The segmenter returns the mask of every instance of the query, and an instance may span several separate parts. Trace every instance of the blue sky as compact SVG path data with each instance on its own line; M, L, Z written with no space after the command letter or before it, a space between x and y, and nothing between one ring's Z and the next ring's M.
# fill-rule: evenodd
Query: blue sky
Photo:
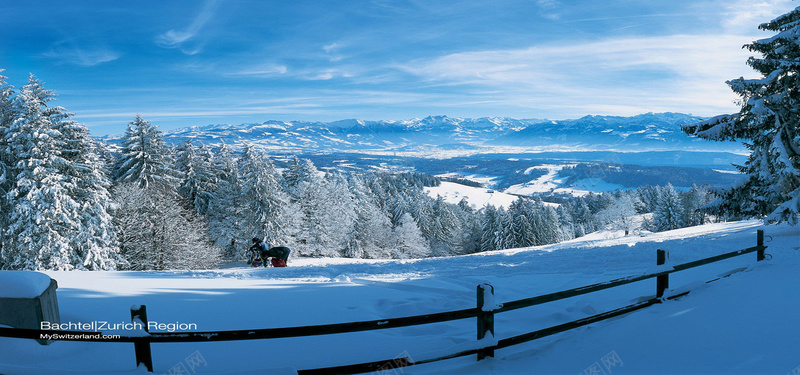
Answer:
M6 1L0 4L0 68L13 86L22 86L31 72L59 95L57 104L67 108L96 135L120 134L137 113L165 130L194 125L292 120L330 121L349 118L398 120L431 115L567 119L591 114L618 115L671 111L706 116L737 111L725 80L756 74L744 64L749 54L741 45L772 34L759 31L756 26L800 5L789 0L506 0L462 1L447 0L255 1L216 0L196 1L43 1Z

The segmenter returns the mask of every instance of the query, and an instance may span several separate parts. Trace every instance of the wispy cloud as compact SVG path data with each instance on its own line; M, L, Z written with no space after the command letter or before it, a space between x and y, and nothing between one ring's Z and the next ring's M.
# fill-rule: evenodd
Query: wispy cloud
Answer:
M184 46L185 43L193 39L197 35L213 16L218 5L218 0L208 0L198 14L186 28L182 29L172 29L160 35L156 39L156 43L160 46L166 48L177 48L187 55L193 55L202 51L202 43L191 46Z
M721 6L725 9L722 25L730 32L740 32L744 29L751 28L761 23L767 22L781 14L784 10L792 8L793 0L725 0Z
M62 45L58 45L41 54L44 57L55 59L61 63L65 63L87 67L94 66L119 59L121 53L105 48L98 48L92 49L67 47Z
M287 66L283 65L262 65L243 69L236 71L224 73L222 75L231 76L244 76L267 77L272 77L286 74L288 70Z
M340 61L344 59L343 55L338 52L345 45L335 42L330 44L322 46L322 50L328 55L328 60L331 62L336 62Z
M561 11L563 7L561 3L557 0L537 0L536 4L539 9L539 15L545 18L552 20L558 20L561 16Z
M537 46L525 49L468 52L452 54L425 61L414 61L400 68L420 77L432 85L493 89L506 94L498 95L518 105L534 108L568 106L580 107L588 113L595 113L598 108L629 108L626 114L665 108L681 111L697 108L699 102L715 110L731 107L733 96L724 81L753 72L744 64L749 54L740 47L748 41L747 37L732 35L700 36L676 35L669 36L616 39L567 45Z

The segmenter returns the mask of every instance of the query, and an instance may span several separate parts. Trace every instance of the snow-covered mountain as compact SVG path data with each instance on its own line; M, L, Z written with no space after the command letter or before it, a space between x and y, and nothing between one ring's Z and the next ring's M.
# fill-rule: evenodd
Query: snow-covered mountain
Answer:
M579 149L649 151L657 150L734 151L742 146L732 143L712 143L701 139L690 137L681 131L680 126L701 121L700 117L677 113L648 113L630 117L604 116L586 116L579 119L558 121L549 121L532 124L520 130L503 135L488 143L496 145L512 145L516 146L546 148L550 145Z
M425 150L487 151L508 148L538 150L613 150L617 151L694 150L733 151L742 149L738 144L715 143L693 138L681 132L680 125L700 121L700 117L675 113L650 113L631 117L589 116L574 120L552 121L533 119L493 118L455 118L444 116L430 116L425 118L399 121L367 121L354 119L331 122L269 121L259 124L211 125L181 129L165 133L165 139L175 145L190 139L212 144L222 141L228 144L251 143L265 148L293 152L384 151L410 152Z

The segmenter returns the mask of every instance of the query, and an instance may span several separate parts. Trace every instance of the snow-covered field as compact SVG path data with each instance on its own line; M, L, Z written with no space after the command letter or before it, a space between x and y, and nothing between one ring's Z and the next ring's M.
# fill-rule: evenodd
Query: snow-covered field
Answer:
M501 207L508 208L518 197L513 195L495 191L491 189L467 186L456 183L442 181L439 186L433 187L425 187L424 190L428 195L434 198L441 196L444 201L448 203L457 204L463 199L467 199L467 202L473 207L477 209L490 205L500 208Z
M646 272L655 266L656 249L668 249L671 263L677 264L755 245L757 228L766 230L771 260L756 264L754 253L670 275L671 289L692 288L689 295L616 318L498 351L495 357L478 363L473 356L395 370L394 374L787 374L800 367L800 297L795 290L800 283L800 238L797 226L764 226L756 220L708 225L634 237L619 237L608 232L544 247L506 250L465 256L408 261L332 259L291 259L289 269L253 269L235 265L220 270L160 272L46 272L59 282L58 296L62 322L128 322L130 305L145 304L151 322L196 324L199 331L298 326L389 318L475 307L475 286L486 281L494 286L498 303ZM229 342L152 344L155 372L166 373L180 369L201 373L287 373L287 369L308 369L409 356L412 360L454 350L475 341L475 319L359 333L285 339ZM59 341L44 347L31 340L0 338L0 374L105 373L137 373L132 343L88 343ZM495 316L496 337L501 338L532 331L626 305L655 292L654 279ZM709 284L703 282L742 269L737 273Z

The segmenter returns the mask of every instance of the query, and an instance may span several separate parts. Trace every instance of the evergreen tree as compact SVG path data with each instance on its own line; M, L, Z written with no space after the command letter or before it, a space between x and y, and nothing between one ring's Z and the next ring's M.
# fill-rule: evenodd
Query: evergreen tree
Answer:
M173 162L168 146L164 143L161 132L149 122L137 115L134 121L128 124L128 128L122 140L122 149L119 154L115 170L115 183L133 182L144 188L152 186L160 189L171 190L175 189L178 182L177 173L172 166Z
M396 247L395 258L420 258L430 255L430 249L427 240L423 237L422 233L414 219L408 212L401 216L399 225L394 230L395 237L397 242Z
M289 203L289 199L282 189L278 172L271 160L265 157L262 153L248 144L244 149L238 164L238 176L241 188L240 192L242 211L243 216L241 222L245 233L251 233L248 238L258 237L263 238L271 245L286 244L288 240L287 232L288 226L286 211Z
M192 143L187 141L182 147L178 148L178 155L176 161L178 171L182 173L183 179L178 190L182 198L187 202L189 207L193 209L198 213L203 215L208 212L213 193L216 188L217 180L217 174L213 169L213 155L209 149L201 143L200 147L195 147Z
M663 231L677 229L683 227L682 217L684 216L683 211L683 206L679 194L674 189L671 184L669 184L661 190L659 201L654 214L654 226L656 231Z
M573 220L568 210L564 208L564 205L560 205L556 210L558 216L559 224L558 223L559 231L559 242L569 240L578 237L576 227L573 222Z
M9 209L6 194L11 188L11 178L10 173L13 160L13 156L6 140L8 130L15 116L12 111L12 105L13 87L7 84L5 76L0 75L0 228L5 228L8 224L8 215ZM0 229L0 249L4 243L3 234L4 230ZM0 74L4 71L0 69Z
M237 161L226 144L222 143L213 160L213 165L211 169L214 173L215 184L211 193L208 211L206 215L209 221L209 234L215 245L224 250L224 256L229 259L244 258L246 249L250 246L251 233L246 233L244 227L244 209L243 205L244 199L241 194L242 188L239 183Z
M116 232L110 212L112 203L111 195L109 191L110 185L105 164L97 152L102 146L98 145L90 138L88 129L71 118L72 114L60 110L50 117L54 128L63 138L65 148L60 151L66 163L63 174L74 183L72 190L68 192L78 205L80 210L80 230L71 236L70 245L77 254L76 267L80 269L97 270L115 269L120 260L118 253Z
M357 216L353 201L353 197L343 176L337 173L328 173L323 180L323 184L316 194L310 196L315 200L314 217L313 221L316 226L316 233L312 233L318 246L317 253L321 255L331 254L337 256L343 255L349 238L353 232Z
M373 194L367 187L359 176L350 175L350 188L353 198L356 217L352 233L346 245L345 256L356 258L383 258L391 255L389 250L395 244L391 242L392 234L391 222L387 214L380 209Z
M2 145L8 167L4 207L8 212L4 214L3 243L0 252L0 269L47 269L60 270L83 269L113 269L118 259L107 209L108 204L105 180L97 156L93 153L86 129L71 120L71 114L61 107L47 107L56 95L43 88L41 82L31 75L28 82L13 100L12 107L5 113L11 115L11 123L4 129Z
M713 200L713 193L712 193L706 189L693 185L691 189L685 193L681 195L682 203L684 207L684 216L682 220L686 226L692 226L705 224L707 220L707 214L701 210Z
M721 199L715 206L718 212L731 213L744 216L764 216L767 222L787 221L796 225L800 213L800 113L800 23L800 7L769 22L760 25L759 29L777 32L774 36L745 45L748 50L758 53L761 57L750 57L746 63L763 76L755 79L738 78L727 82L733 91L741 97L741 110L736 114L718 116L703 122L683 127L684 131L710 140L742 140L751 152L745 164L738 169L748 177L741 183L720 192Z
M481 251L490 251L502 248L497 246L499 237L501 233L500 227L501 223L501 219L500 218L503 213L502 209L498 209L491 205L487 205L483 211L483 216L481 229L480 248Z
M463 198L458 204L455 211L458 218L459 218L462 235L461 244L461 253L466 254L474 253L480 251L481 239L481 217L480 213L470 206L466 198Z

